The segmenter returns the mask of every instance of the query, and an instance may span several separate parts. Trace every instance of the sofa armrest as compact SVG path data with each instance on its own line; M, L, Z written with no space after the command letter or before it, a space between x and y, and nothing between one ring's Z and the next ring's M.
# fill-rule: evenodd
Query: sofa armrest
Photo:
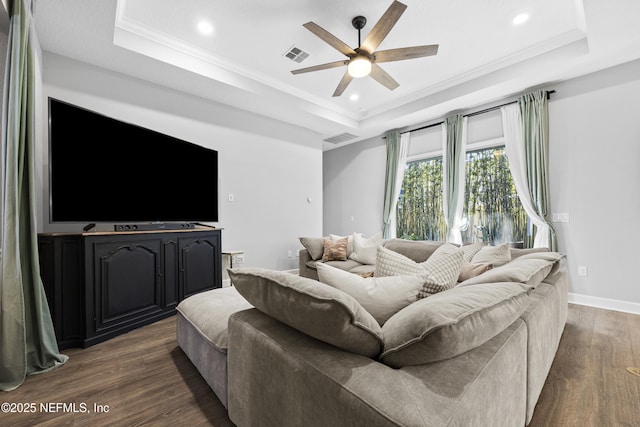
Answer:
M317 271L308 267L307 264L310 261L312 261L311 255L309 254L308 250L303 248L304 249L300 249L298 254L299 274L302 277L310 278L315 280L319 280L318 276Z

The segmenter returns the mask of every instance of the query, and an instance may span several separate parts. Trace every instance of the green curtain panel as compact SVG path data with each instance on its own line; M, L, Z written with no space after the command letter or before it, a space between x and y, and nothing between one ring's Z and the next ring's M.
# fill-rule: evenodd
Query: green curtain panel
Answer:
M383 212L383 238L387 239L396 237L396 209L403 178L409 142L409 133L401 134L397 130L386 134L386 161L385 188Z
M536 236L536 241L547 240L547 247L553 251L557 251L557 241L555 231L548 220L549 191L548 180L548 158L549 136L548 105L548 93L544 91L536 91L521 96L518 101L522 117L527 180L532 202L539 217L543 218L546 224L546 229L538 230L548 234L548 236Z
M14 0L11 5L11 18L5 78L2 148L4 195L1 225L2 231L2 267L0 284L0 389L6 391L14 389L23 383L26 376L50 370L65 363L68 358L59 352L44 289L40 278L34 198L34 124L35 60L31 29L31 0Z
M464 204L465 178L466 125L467 118L458 114L446 118L443 124L444 129L443 134L443 160L444 164L443 169L443 200L445 221L448 228L447 241L456 244L462 244L462 238L460 228L462 224L462 213Z

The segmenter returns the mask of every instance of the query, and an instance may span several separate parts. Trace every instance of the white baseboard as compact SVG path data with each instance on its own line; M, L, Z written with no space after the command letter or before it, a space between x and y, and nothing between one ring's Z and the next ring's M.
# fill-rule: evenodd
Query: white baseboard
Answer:
M568 298L569 303L594 307L635 314L640 314L640 303L622 301L585 295L581 294L569 293Z

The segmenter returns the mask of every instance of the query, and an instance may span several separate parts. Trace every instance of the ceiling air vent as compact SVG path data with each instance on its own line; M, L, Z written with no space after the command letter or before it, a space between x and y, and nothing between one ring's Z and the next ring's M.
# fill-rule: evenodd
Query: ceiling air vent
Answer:
M284 56L298 63L300 63L306 59L308 56L309 58L309 53L302 50L294 46L291 47L291 48L287 50L284 54Z
M334 144L338 144L355 138L358 136L346 132L329 138L324 139L324 141Z

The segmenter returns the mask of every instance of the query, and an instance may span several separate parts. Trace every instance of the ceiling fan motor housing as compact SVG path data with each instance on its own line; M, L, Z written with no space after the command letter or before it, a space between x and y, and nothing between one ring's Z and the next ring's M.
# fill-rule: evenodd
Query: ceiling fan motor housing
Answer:
M357 16L352 19L352 24L355 29L360 30L366 25L367 19L363 16Z

